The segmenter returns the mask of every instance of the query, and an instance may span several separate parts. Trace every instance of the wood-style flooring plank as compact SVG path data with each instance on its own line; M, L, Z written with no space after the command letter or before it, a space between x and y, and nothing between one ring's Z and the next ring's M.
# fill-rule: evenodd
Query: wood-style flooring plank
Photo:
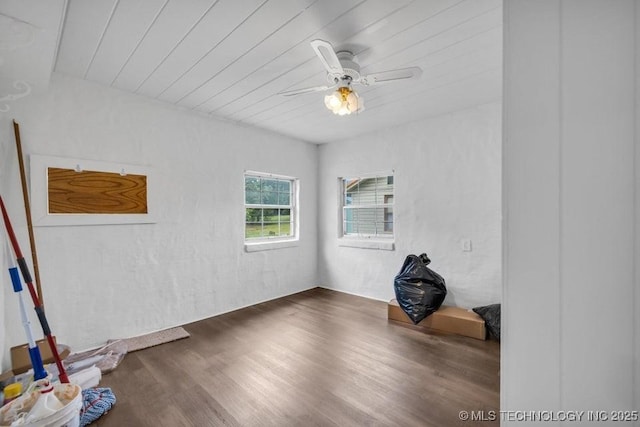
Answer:
M102 427L121 426L419 426L498 426L500 421L463 421L458 418L459 411L499 411L499 343L418 330L388 320L386 303L319 288L311 290L186 325L190 338L128 354L116 370L104 376L101 385L112 388L118 400L113 409L95 424Z

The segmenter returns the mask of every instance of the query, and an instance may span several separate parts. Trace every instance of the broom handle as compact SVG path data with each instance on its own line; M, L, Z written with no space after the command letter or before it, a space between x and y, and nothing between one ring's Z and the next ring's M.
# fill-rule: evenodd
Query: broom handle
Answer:
M7 252L6 253L9 266L9 272L14 291L18 297L21 318L27 339L29 350L29 354L34 373L34 380L39 380L47 377L47 373L44 368L40 352L33 335L31 324L27 312L23 294L24 294L19 274L20 274L11 255L11 249L8 238L5 240Z
M62 383L70 383L59 355L56 344L52 337L50 328L41 304L34 288L32 279L26 262L18 244L17 240L9 219L2 197L0 195L0 207L7 232L17 259L18 265L33 301L34 307L44 334L47 340L59 372L59 378Z
M23 157L20 134L18 123L13 120L14 133L15 137L19 167L21 180L22 190L27 222L34 274L37 293L39 297L41 305L44 311L44 303L39 272L39 268L36 249L30 206L27 187L26 176Z

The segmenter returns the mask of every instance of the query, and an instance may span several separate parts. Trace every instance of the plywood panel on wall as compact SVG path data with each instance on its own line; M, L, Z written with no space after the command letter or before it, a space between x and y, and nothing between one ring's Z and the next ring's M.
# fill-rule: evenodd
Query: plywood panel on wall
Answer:
M39 155L30 155L31 200L34 226L53 226L154 223L154 200L153 169L146 166Z
M147 177L143 175L95 171L78 171L71 169L48 167L47 175L48 213L53 214L75 214L79 213L92 214L148 214L147 199Z

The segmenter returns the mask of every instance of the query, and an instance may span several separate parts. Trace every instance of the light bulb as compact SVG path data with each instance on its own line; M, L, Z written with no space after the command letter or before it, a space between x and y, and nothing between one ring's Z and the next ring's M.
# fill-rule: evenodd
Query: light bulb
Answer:
M339 94L333 93L330 95L325 96L325 104L327 108L331 110L341 105L341 99L339 98Z

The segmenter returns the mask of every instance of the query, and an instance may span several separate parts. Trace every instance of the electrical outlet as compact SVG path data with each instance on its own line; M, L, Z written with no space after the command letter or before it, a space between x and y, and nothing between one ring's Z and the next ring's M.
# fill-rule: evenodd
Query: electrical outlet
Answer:
M462 249L463 251L468 252L472 251L472 243L470 239L462 239L461 243Z

